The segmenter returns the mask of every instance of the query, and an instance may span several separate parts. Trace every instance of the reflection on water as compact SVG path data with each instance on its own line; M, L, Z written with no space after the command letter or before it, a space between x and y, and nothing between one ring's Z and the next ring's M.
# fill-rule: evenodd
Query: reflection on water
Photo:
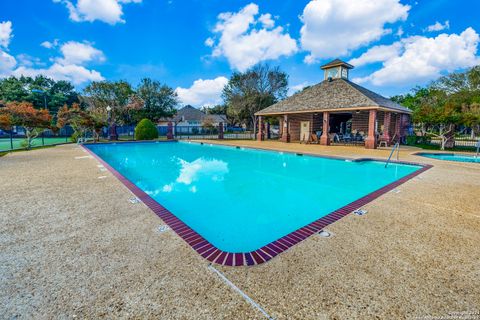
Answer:
M229 172L228 163L215 159L209 160L202 157L190 162L180 158L175 157L174 159L180 164L179 174L175 181L165 185L161 189L162 192L172 192L177 187L184 185L189 186L188 190L193 193L197 193L198 187L194 184L202 179L208 179L212 181L223 181L224 175Z

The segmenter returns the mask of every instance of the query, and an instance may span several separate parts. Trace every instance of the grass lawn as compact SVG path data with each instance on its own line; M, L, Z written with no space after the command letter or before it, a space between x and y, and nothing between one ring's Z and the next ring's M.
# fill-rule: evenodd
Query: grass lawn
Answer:
M45 137L43 141L45 146L46 145L51 145L69 142L71 142L72 141L68 138L62 137ZM1 138L0 141L0 151L6 151L11 150L11 146L10 139L8 138ZM25 140L21 138L14 138L13 141L13 149L22 149L22 142ZM41 137L37 137L33 142L33 147L38 147L43 145Z

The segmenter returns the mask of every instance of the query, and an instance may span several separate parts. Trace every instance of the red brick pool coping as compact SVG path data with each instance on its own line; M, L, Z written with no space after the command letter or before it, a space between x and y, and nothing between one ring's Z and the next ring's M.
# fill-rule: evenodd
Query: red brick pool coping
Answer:
M88 148L82 145L83 149L85 150L101 163L133 193L198 253L204 258L213 263L228 266L251 266L264 263L314 234L317 233L327 226L339 220L357 209L379 197L418 175L431 168L432 165L408 162L396 161L391 162L420 166L420 169L373 192L346 205L307 225L254 251L243 253L234 253L222 251L213 245L160 204L112 167ZM378 159L366 158L359 159L349 159L354 162L367 161L383 161ZM310 156L339 159L345 159L347 158L333 157L311 154L304 154ZM295 154L295 152L280 151L286 153L291 153ZM140 143L138 142L121 142L124 143ZM169 143L170 141L162 141L161 143ZM276 150L268 150L274 152Z

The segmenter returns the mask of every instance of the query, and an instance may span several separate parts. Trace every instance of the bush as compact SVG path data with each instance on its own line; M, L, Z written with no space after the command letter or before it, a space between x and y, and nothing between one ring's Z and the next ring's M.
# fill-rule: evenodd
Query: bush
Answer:
M148 119L142 119L135 128L135 140L150 140L157 139L158 137L158 132L156 127L153 122Z
M412 146L416 144L417 142L417 136L413 135L411 135L406 137L406 144Z

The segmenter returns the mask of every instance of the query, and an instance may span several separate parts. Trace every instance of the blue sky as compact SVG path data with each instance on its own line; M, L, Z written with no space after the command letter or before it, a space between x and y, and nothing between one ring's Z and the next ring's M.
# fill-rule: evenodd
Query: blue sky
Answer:
M125 79L136 85L143 76L157 79L177 89L182 102L198 105L218 103L220 90L234 70L244 71L253 64L263 61L279 66L290 75L291 92L322 80L321 64L338 57L355 65L350 79L386 96L405 92L417 85L425 84L445 73L464 69L480 63L480 55L477 49L480 30L480 1L471 1L343 0L228 1L212 0L194 1L160 0L1 0L0 5L0 76L45 74L54 78L71 80L80 89L93 80L107 79L112 80Z

